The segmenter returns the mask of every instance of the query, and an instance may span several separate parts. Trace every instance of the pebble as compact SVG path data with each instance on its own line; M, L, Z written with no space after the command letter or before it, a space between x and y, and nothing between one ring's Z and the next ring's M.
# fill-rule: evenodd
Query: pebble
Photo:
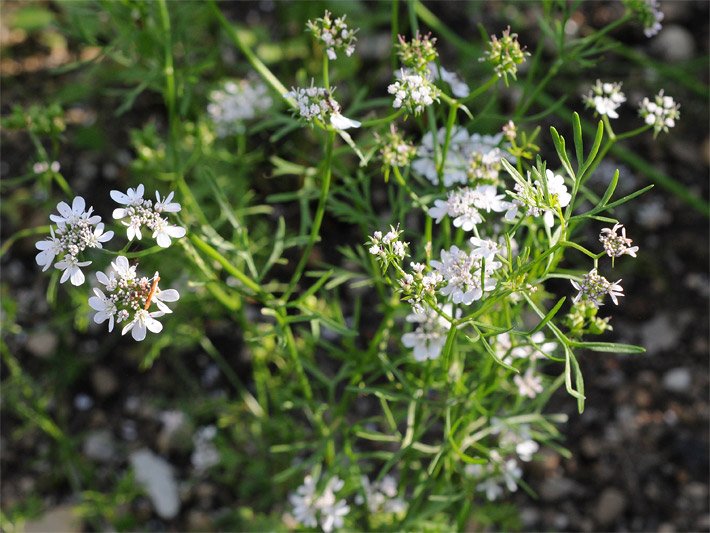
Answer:
M609 487L604 489L596 504L595 516L599 525L603 527L607 527L613 524L623 513L627 505L627 500L624 494L618 489L614 487Z
M568 497L572 495L572 493L576 492L577 486L573 480L566 478L554 477L545 480L540 487L540 496L543 501L551 502L560 500Z
M662 382L665 389L670 392L679 393L684 393L689 392L689 389L692 382L692 377L691 370L686 367L679 367L670 370L664 374Z
M116 450L114 439L110 431L106 430L91 431L84 440L83 449L83 453L90 459L100 462L109 462L114 458Z
M46 359L55 353L59 340L56 334L47 330L40 330L29 334L26 343L26 347L29 352L39 358Z
M173 468L169 463L145 447L131 454L130 462L133 469L136 481L144 487L156 513L163 519L171 519L177 516L180 509L180 502L177 485L173 472Z
M662 58L669 62L673 62L684 61L692 58L695 52L695 46L693 37L689 31L683 27L675 24L665 26L659 34L654 40L651 45L652 50L657 56Z
M119 387L119 382L114 373L106 367L96 367L92 372L91 377L91 381L96 394L101 397L108 397L115 393Z

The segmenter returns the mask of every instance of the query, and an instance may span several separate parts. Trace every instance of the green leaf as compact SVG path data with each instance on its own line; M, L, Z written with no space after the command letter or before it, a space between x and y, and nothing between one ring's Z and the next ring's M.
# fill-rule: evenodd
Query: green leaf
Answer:
M617 168L603 196L598 205L604 207L612 196L617 186L619 177L619 171Z
M545 326L557 313L566 300L566 297L562 297L557 303L545 316L538 325L529 332L529 335L533 335L543 329Z
M598 152L603 138L604 126L603 121L600 120L598 125L594 142L591 150L589 154L587 159L579 173L581 177L586 173L587 169L591 166Z
M580 173L585 161L584 160L582 129L581 126L580 118L577 112L573 112L573 123L574 141L578 172Z
M575 180L575 173L573 170L570 162L566 152L566 146L564 138L560 136L556 129L552 126L550 130L555 148L561 163L570 177Z
M600 342L573 342L574 347L587 349L593 351L626 354L636 354L645 353L646 349L640 346L620 343Z

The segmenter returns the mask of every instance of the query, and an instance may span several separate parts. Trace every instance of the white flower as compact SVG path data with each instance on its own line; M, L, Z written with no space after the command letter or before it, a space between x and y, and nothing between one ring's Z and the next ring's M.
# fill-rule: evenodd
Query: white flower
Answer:
M157 191L155 205L151 200L143 199L144 189L142 184L134 190L129 188L126 194L115 190L111 191L111 197L117 202L128 207L114 209L113 218L121 220L122 224L127 227L127 237L129 241L142 239L141 227L145 226L152 231L152 236L159 246L166 248L172 243L171 238L183 238L187 232L183 227L169 224L168 219L162 217L161 213L175 213L180 211L181 207L179 203L171 201L175 193L171 192L163 200Z
M139 184L135 189L129 188L125 194L117 190L110 190L110 197L119 204L129 206L140 206L143 204L144 184ZM123 218L127 215L124 214L125 209L116 209L113 213L113 218L117 219Z
M344 130L352 128L358 128L361 126L361 122L354 120L345 117L339 113L332 113L330 118L330 122L332 126L338 130Z
M618 118L618 114L616 111L621 104L627 100L621 89L621 83L603 83L598 79L587 95L582 97L586 107L595 109L596 113L600 115L605 115L610 118Z
M306 527L316 528L318 523L316 514L318 510L316 506L317 492L316 480L308 474L304 479L303 483L296 491L289 496L289 500L293 508L292 512L296 521Z
M405 333L401 339L404 346L413 350L414 360L421 361L438 358L445 343L448 332L451 327L451 323L441 316L433 309L427 306L420 311L408 315L405 319L409 322L418 324L417 328L413 332ZM452 308L451 304L447 304L441 310L450 315Z
M331 60L337 59L337 55L336 50L344 50L347 57L354 53L354 45L357 40L355 36L357 29L350 29L345 21L346 16L338 17L332 20L330 12L326 10L324 16L313 21L309 20L307 23L307 28L313 35L316 39L321 41L327 47L326 50L327 57Z
M171 238L181 238L185 236L186 232L185 228L168 224L167 220L161 218L157 218L154 224L154 231L152 236L160 247L166 248L170 246L171 242Z
M37 254L35 259L38 265L43 267L43 271L46 271L52 264L56 256L64 251L62 242L55 236L54 229L50 226L50 236L47 240L36 242L35 247L41 251Z
M621 280L612 283L602 276L598 275L596 267L583 277L581 283L571 279L572 286L579 291L573 300L574 304L582 298L588 300L597 307L601 306L605 295L609 295L616 306L618 303L617 297L624 296L623 289L619 284Z
M97 223L102 219L98 216L90 217L94 208L89 208L89 210L85 211L86 206L85 201L82 196L76 196L73 201L71 207L66 202L61 202L57 205L58 215L50 215L50 220L56 223L59 229L64 229L65 226L73 226L83 221L92 225Z
M156 289L152 300L157 306L159 310L166 314L173 312L167 307L164 302L174 302L179 299L179 295L178 291L174 289L170 289L164 290Z
M181 205L176 202L171 202L175 192L170 192L167 196L161 200L160 192L156 191L156 202L154 206L154 210L158 213L167 212L179 212L181 209Z
M473 249L472 252L474 256L488 260L491 258L495 258L495 254L500 253L500 247L497 242L489 239L482 239L477 237L473 237L469 239Z
M417 73L402 69L398 76L399 80L388 86L388 93L394 95L393 106L395 109L404 108L410 113L417 115L421 114L425 108L433 104L434 101L438 101L438 90L428 79Z
M190 458L192 464L197 472L202 472L220 463L220 454L217 448L213 442L213 440L216 435L216 430L215 426L206 426L199 429L193 436L193 440L194 448Z
M94 287L93 291L95 295L89 298L88 302L90 307L96 311L94 318L95 323L100 324L107 320L109 321L108 328L109 332L113 331L114 324L114 320L117 310L115 303L112 299L107 297L100 289Z
M542 383L542 377L534 375L532 369L530 367L523 376L515 375L513 379L519 391L520 395L531 398L535 398L543 390Z
M653 101L646 98L640 103L639 114L644 119L645 123L654 127L654 135L658 135L661 132L668 132L670 128L674 127L676 121L680 116L680 105L676 103L672 97L664 95L664 91L662 90L655 97Z
M207 107L208 114L215 126L217 137L224 137L245 131L245 122L253 119L270 109L272 105L272 99L265 84L259 80L251 77L243 80L228 80L222 83L219 89L210 92L210 102Z
M297 112L300 117L309 122L317 120L324 123L328 123L330 117L334 114L339 114L341 109L339 103L331 96L332 90L327 88L310 86L306 88L300 87L294 88L283 96L290 98L296 101Z
M365 497L359 494L355 497L355 502L359 505L366 503L370 514L383 513L398 513L406 511L407 505L402 498L397 498L397 483L394 477L387 475L379 481L370 482L367 476L362 476L361 481Z
M600 234L599 239L603 244L604 249L608 256L614 258L619 257L625 254L635 258L639 247L637 246L630 246L633 241L626 237L626 230L622 224L617 223L611 228L606 228L602 229ZM616 235L619 228L621 231L621 235Z
M54 265L57 269L64 270L60 279L60 283L64 283L69 279L73 286L78 286L84 283L85 277L80 268L90 265L92 261L86 261L80 262L75 256L69 255L65 255L65 257Z
M164 315L162 311L149 312L143 309L139 309L134 315L134 319L123 328L121 334L124 335L130 330L134 340L141 341L145 339L147 330L158 334L163 328L162 324L155 319Z
M438 66L432 61L428 66L430 74L433 80L439 78L450 86L453 95L458 98L465 98L470 94L470 90L468 86L460 77L457 73L446 70L443 66Z
M547 187L549 195L557 199L557 205L562 208L568 206L571 200L571 195L567 190L564 179L561 175L556 175L551 169L546 169Z
M516 444L516 452L522 461L526 462L530 462L535 454L539 449L540 447L538 443L531 439L529 439Z
M486 263L485 277L481 271L481 259L456 247L452 246L449 250L441 250L441 261L432 260L430 263L442 276L447 285L441 290L441 294L452 297L453 302L469 305L473 302L482 298L484 291L492 291L496 286L496 281L492 277L492 273L503 264L494 260ZM481 285L483 276L485 280L485 285Z

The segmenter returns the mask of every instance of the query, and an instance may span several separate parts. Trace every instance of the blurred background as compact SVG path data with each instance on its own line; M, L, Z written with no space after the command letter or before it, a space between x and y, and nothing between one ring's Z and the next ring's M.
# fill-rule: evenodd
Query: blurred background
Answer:
M234 529L263 522L263 529L277 528L279 513L260 516L274 502L259 492L266 480L250 468L251 445L246 433L213 434L214 412L233 417L231 371L247 381L252 364L229 320L208 317L209 346L138 345L115 336L110 339L85 316L75 316L76 300L47 301L56 289L36 265L33 228L42 226L62 195L54 183L36 140L12 122L29 116L56 141L39 147L56 157L60 172L76 192L90 196L99 211L110 212L107 190L137 185L136 177L160 160L155 131L164 132L166 120L162 98L153 89L160 82L160 66L140 62L140 46L150 46L150 28L142 28L132 56L123 55L121 30L111 27L111 10L102 2L4 2L0 7L2 154L0 165L2 259L2 390L0 452L0 503L5 531L26 520L28 531L102 530L106 527L160 531ZM616 211L640 250L638 259L616 265L627 296L613 314L611 339L646 346L646 355L619 356L591 352L579 358L586 381L587 408L581 416L563 390L552 399L547 411L570 416L563 432L573 456L567 460L550 450L529 466L525 478L538 497L519 492L513 496L523 530L588 531L710 531L708 372L709 306L708 203L710 151L708 95L708 1L665 1L662 32L648 40L639 26L627 25L609 34L609 49L594 66L562 69L529 111L540 114L542 152L551 152L544 133L551 124L567 135L570 114L574 109L591 121L579 98L595 80L622 81L629 103L615 124L619 132L637 128L636 103L662 89L681 103L681 118L674 130L653 140L650 133L621 144L595 172L600 188L619 167L621 194L655 183L651 192ZM388 81L390 4L359 2L261 2L221 3L224 14L249 26L261 43L256 49L290 86L291 71L311 53L302 24L328 7L360 27L359 55L343 68L360 69L384 88ZM531 49L543 38L537 23L549 2L424 2L436 19L463 41L482 41L480 28L490 35L510 26ZM172 2L177 24L191 24L192 48L175 52L194 68L194 109L204 108L207 89L222 77L247 74L246 61L218 35L217 26L199 2ZM129 454L140 449L152 449L176 468L178 513L168 518L134 485ZM623 15L620 1L575 2L567 34L576 38ZM476 66L459 55L453 39L435 27L442 64L458 71L472 87ZM502 117L520 95L514 84L495 105ZM266 195L279 185L252 184L258 195ZM338 221L330 220L325 231L338 235ZM597 237L591 228L588 243Z

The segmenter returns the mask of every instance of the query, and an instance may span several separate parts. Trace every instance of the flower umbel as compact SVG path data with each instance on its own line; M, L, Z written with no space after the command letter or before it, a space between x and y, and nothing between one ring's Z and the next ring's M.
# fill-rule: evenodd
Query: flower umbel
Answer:
M98 324L108 320L109 332L113 330L114 322L119 323L131 320L122 328L122 336L130 330L134 340L141 341L145 338L147 330L158 334L162 329L162 324L155 319L172 312L164 302L176 302L179 298L179 293L176 289L161 290L158 285L160 278L157 271L152 278L138 277L135 265L131 265L125 256L118 256L115 261L111 263L111 270L108 276L102 272L96 273L97 280L103 285L106 292L97 288L93 289L94 295L89 298L89 306L95 310L94 321ZM157 311L149 312L152 303L156 305Z
M500 40L493 34L488 44L488 49L480 60L486 61L492 65L498 77L502 77L507 85L509 76L516 80L518 65L522 64L529 53L522 49L517 39L518 35L515 33L510 34L510 26L503 31Z
M332 96L333 89L329 89L311 86L307 87L292 88L292 90L283 96L294 99L298 108L297 113L302 119L313 124L317 120L324 124L330 124L338 130L342 130L360 127L361 123L357 121L342 116L340 112L341 108L339 104Z
M93 207L86 208L85 200L80 196L76 196L72 202L71 206L64 202L60 202L56 207L60 215L50 215L50 219L56 223L56 230L50 226L50 237L46 240L37 242L35 246L40 251L36 256L35 261L46 271L52 264L56 257L63 254L62 259L54 264L55 268L63 271L60 284L69 280L73 285L78 286L84 283L85 277L81 268L90 265L92 261L79 261L78 255L88 248L102 248L103 243L109 241L114 235L113 231L104 232L104 224L100 222L102 217L96 215L92 215Z
M412 69L417 72L424 73L427 71L428 65L438 57L438 53L435 46L437 39L432 37L430 33L422 36L418 31L415 36L411 41L407 41L404 36L398 35L397 53L401 63L405 68Z
M425 75L412 72L403 69L400 73L399 80L388 86L388 93L394 95L393 107L396 109L403 108L407 110L410 114L418 115L422 113L426 107L430 106L434 101L438 101L438 90Z
M179 203L172 201L174 193L169 193L167 197L161 198L160 193L156 191L156 200L154 204L152 200L143 198L144 187L141 183L135 190L131 188L125 193L113 189L110 193L112 199L125 207L114 209L113 218L121 221L127 228L127 236L129 241L142 238L141 227L145 226L152 231L152 236L160 247L166 248L170 246L172 238L183 238L187 232L184 227L169 224L168 218L161 217L162 213L175 213L180 211L181 207Z
M343 518L348 514L350 509L344 500L338 500L336 494L344 487L344 482L336 476L330 479L319 494L317 485L319 481L310 475L306 475L303 483L296 491L289 496L289 500L293 508L293 515L297 522L307 527L314 528L319 525L325 533L329 533L335 529L342 528L344 524Z
M210 92L210 102L206 109L215 126L217 137L223 137L233 134L245 132L244 122L255 118L269 109L272 105L272 100L264 83L255 79L244 79L240 80L230 80L223 83L220 88Z
M344 51L346 56L351 56L354 52L356 39L355 35L358 30L349 28L345 21L346 16L338 17L333 19L330 12L326 10L323 17L307 22L307 28L318 41L322 42L326 49L326 53L329 59L333 60L337 59L337 51Z
M664 14L660 9L659 0L623 0L626 7L637 17L644 27L644 33L646 37L650 38L659 33L662 28L661 22L664 18Z
M598 238L602 244L607 255L613 259L625 255L629 255L636 258L636 253L640 247L636 246L630 246L633 241L626 237L626 230L622 224L617 223L611 228L603 228ZM621 235L617 234L617 230L621 230Z
M654 136L656 136L661 132L667 132L675 126L675 122L680 116L680 104L677 104L673 98L669 96L665 96L662 89L651 102L648 98L644 98L639 107L639 113L647 125L653 126L654 130Z
M590 301L597 307L603 305L603 299L608 293L615 305L618 305L617 297L624 296L623 289L619 284L622 279L612 283L598 273L596 267L586 274L583 278L581 283L571 279L572 286L580 292L572 299L575 303L581 299Z
M618 118L618 114L615 110L627 99L621 89L621 83L602 82L598 79L595 85L591 88L589 93L582 97L586 107L594 109L599 115L605 115L611 118Z

